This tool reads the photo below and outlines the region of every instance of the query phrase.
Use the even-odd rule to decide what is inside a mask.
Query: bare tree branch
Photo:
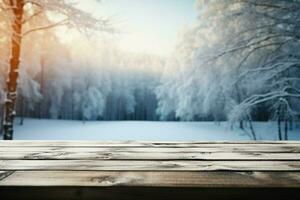
[[[62,20],[58,22],[51,24],[47,26],[44,26],[33,28],[23,33],[22,36],[25,36],[31,33],[36,31],[40,31],[49,29],[59,26],[66,25],[68,23],[68,19],[63,19],[65,20]]]

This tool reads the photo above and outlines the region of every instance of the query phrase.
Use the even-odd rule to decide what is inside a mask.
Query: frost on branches
[[[287,129],[293,127],[293,121],[299,119],[300,79],[300,29],[299,25],[300,19],[299,11],[300,7],[300,1],[246,0],[230,0],[226,1],[216,0],[209,1],[197,0],[198,16],[197,24],[182,33],[182,39],[177,48],[169,68],[166,72],[161,85],[157,91],[159,102],[158,111],[163,118],[172,116],[186,120],[197,119],[212,119],[216,121],[227,120],[232,123],[239,122],[240,128],[245,129],[245,122],[250,123],[251,134],[255,140],[255,131],[252,126],[251,120],[278,120],[278,138],[287,140]],[[174,64],[180,69],[178,73],[172,72]],[[281,127],[284,122],[284,138],[282,136]]]
[[[33,32],[46,30],[57,26],[64,25],[77,28],[84,31],[91,29],[106,28],[107,20],[99,20],[95,19],[87,13],[84,12],[76,8],[75,5],[64,0],[2,0],[0,3],[1,18],[5,19],[4,24],[1,24],[5,33],[10,39],[10,50],[9,71],[8,77],[6,81],[6,97],[4,111],[4,139],[12,140],[13,136],[13,124],[17,94],[20,60],[22,52],[22,40],[28,35]],[[58,16],[55,22],[48,17],[47,23],[35,24],[35,26],[28,26],[33,21],[50,15],[54,14]],[[32,42],[34,45],[34,40]]]

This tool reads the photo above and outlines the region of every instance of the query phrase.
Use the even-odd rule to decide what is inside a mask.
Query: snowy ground
[[[212,122],[157,122],[135,121],[94,121],[84,123],[80,121],[56,120],[25,119],[24,125],[20,126],[17,118],[16,122],[14,139],[19,140],[153,140],[157,141],[170,140],[168,141],[183,140],[187,141],[196,140],[205,140],[209,141],[218,140],[248,140],[252,138],[246,133],[238,129],[231,130],[227,123],[222,123],[221,126],[217,126]],[[255,123],[258,139],[277,140],[277,129],[274,123],[260,123]],[[300,130],[299,128],[289,132],[289,139],[294,140],[300,140]]]

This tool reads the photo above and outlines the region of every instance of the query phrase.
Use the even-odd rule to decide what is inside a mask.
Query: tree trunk
[[[289,121],[289,130],[292,131],[293,129],[293,124],[294,126],[293,121],[293,120],[292,117]]]
[[[242,120],[240,120],[239,123],[239,128],[243,130],[244,129],[244,125]]]
[[[283,139],[288,140],[288,120],[289,119],[285,118],[284,127],[284,134],[285,138]]]
[[[281,127],[281,121],[279,117],[278,119],[278,123],[277,121],[278,127],[278,134],[279,140],[282,140]]]
[[[278,126],[278,134],[279,140],[282,140],[281,127],[281,120],[279,115],[278,118],[277,122]]]
[[[0,105],[0,118],[1,116],[0,125],[0,135],[4,134],[3,133],[3,120],[4,122],[3,118],[4,114],[3,115],[4,110],[4,106],[2,105]]]
[[[237,102],[238,104],[241,103],[242,97],[241,96],[240,89],[237,84],[234,84],[235,90],[236,88]],[[243,130],[244,128],[243,120],[240,120],[239,123],[239,128]]]
[[[42,96],[42,98],[43,98],[39,104],[39,119],[42,119],[43,117],[43,112],[44,98],[45,100],[44,93],[44,72],[45,62],[43,54],[40,60],[41,67],[40,78],[40,92]]]
[[[23,125],[24,121],[25,108],[23,107],[25,107],[24,102],[24,98],[21,94],[20,96],[21,100],[20,101],[20,123],[18,124]]]
[[[71,119],[74,120],[74,82],[72,77],[72,81],[70,82],[72,82],[71,89]]]
[[[252,118],[250,114],[248,116],[250,130],[253,138],[253,140],[257,140],[255,130],[254,132],[254,128],[252,122]]]
[[[13,124],[15,112],[15,106],[17,95],[17,84],[18,74],[20,59],[21,48],[22,36],[22,25],[24,0],[10,0],[9,3],[12,8],[13,16],[14,14],[14,19],[12,23],[12,32],[13,30],[11,41],[11,52],[10,65],[6,88],[6,98],[4,112],[4,140],[13,140]]]

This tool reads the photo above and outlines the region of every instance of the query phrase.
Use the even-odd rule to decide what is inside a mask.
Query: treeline
[[[17,116],[19,116],[22,124],[23,117],[46,118],[58,119],[89,120],[158,120],[158,116],[156,113],[157,102],[154,90],[158,85],[164,63],[164,60],[158,57],[144,54],[136,55],[123,52],[119,50],[104,40],[99,43],[96,42],[91,46],[88,41],[76,44],[75,48],[62,44],[57,37],[49,44],[48,38],[46,42],[47,47],[39,47],[42,49],[48,49],[42,55],[31,58],[29,62],[36,58],[36,65],[29,64],[25,64],[28,58],[24,55],[23,63],[21,67],[24,71],[21,74],[19,92],[19,97],[17,101]],[[34,52],[41,51],[36,49]]]
[[[31,99],[22,95],[18,98],[17,105],[17,115],[20,119],[20,123],[23,123],[24,117],[38,118],[82,120],[82,121],[93,120],[153,120],[151,121],[160,120],[156,112],[157,104],[157,99],[152,89],[157,85],[159,76],[154,74],[149,74],[146,77],[145,74],[132,71],[129,78],[127,74],[129,72],[124,70],[123,73],[111,73],[108,78],[112,77],[112,80],[106,79],[108,83],[96,85],[95,83],[88,81],[94,79],[90,76],[84,77],[78,77],[87,81],[87,83],[82,82],[77,84],[73,80],[73,84],[63,88],[55,87],[57,86],[51,84],[56,81],[49,80],[49,85],[45,84],[43,94],[38,102],[32,104]],[[108,87],[110,88],[101,88],[101,86]]]

